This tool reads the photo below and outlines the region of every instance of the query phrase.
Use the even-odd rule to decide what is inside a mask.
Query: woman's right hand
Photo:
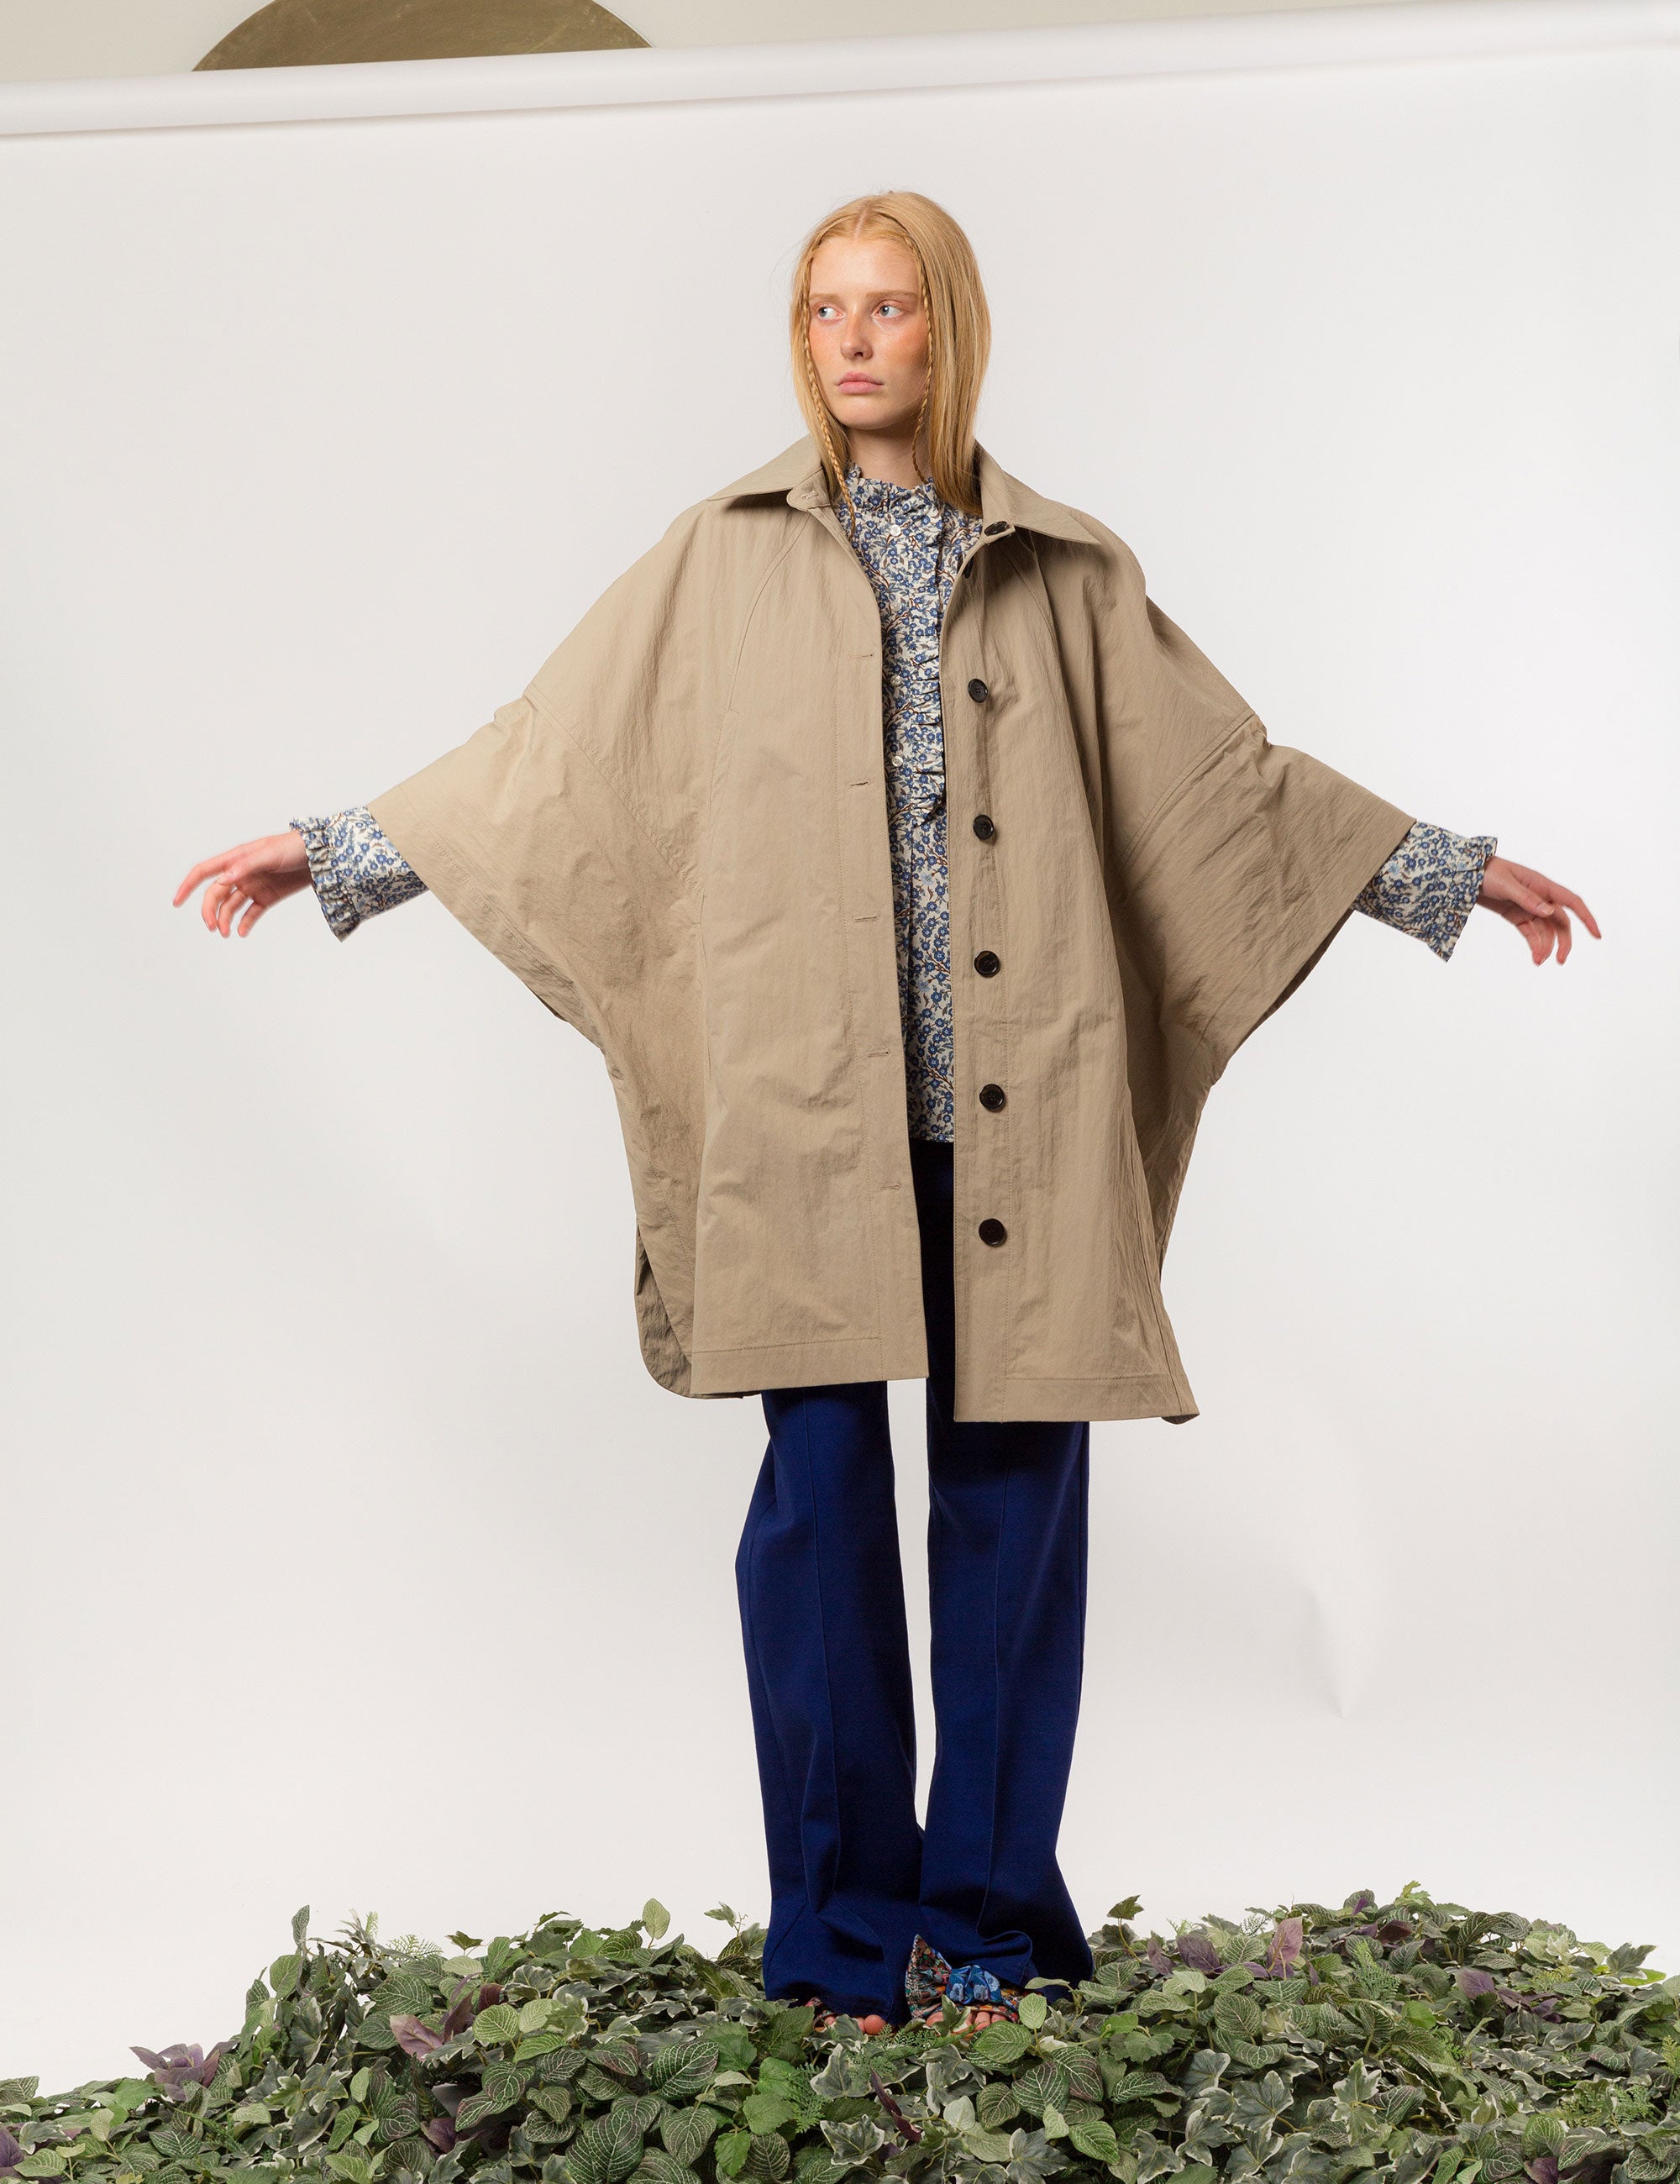
[[[182,880],[174,897],[174,906],[180,907],[202,883],[208,882],[200,911],[206,928],[228,938],[242,905],[246,906],[237,928],[240,937],[247,937],[266,909],[309,885],[309,867],[303,836],[290,827],[283,832],[250,841],[196,864]]]

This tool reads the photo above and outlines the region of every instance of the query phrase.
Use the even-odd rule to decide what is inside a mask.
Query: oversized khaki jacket
[[[637,1215],[635,1293],[643,1359],[662,1385],[692,1396],[926,1375],[927,1362],[907,1123],[886,800],[879,607],[829,500],[814,442],[807,439],[690,509],[597,601],[518,696],[461,745],[373,800],[371,813],[432,892],[553,1011],[599,1047],[616,1094]],[[1151,599],[1132,551],[1099,521],[1032,492],[978,450],[983,532],[956,580],[939,647],[947,777],[954,1070],[956,1415],[960,1420],[1188,1419],[1198,1412],[1160,1295],[1160,1271],[1204,1099],[1237,1049],[1311,970],[1413,817],[1307,754],[1272,744],[1254,711]]]

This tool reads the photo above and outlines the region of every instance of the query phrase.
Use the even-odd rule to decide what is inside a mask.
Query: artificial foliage
[[[1035,1981],[1016,2022],[965,2030],[949,2003],[943,2023],[868,2036],[849,2018],[817,2032],[810,2008],[765,2000],[759,1978],[763,1929],[719,1907],[732,1936],[715,1958],[675,1936],[659,1903],[610,1932],[551,1914],[520,1937],[381,1943],[372,1917],[320,1942],[298,1913],[291,1946],[249,1989],[241,2031],[211,2048],[136,2048],[136,2074],[44,2099],[29,2077],[0,2081],[0,2181],[62,2177],[92,2184],[192,2184],[223,2176],[337,2184],[832,2184],[900,2178],[977,2184],[1215,2182],[1381,2184],[1656,2184],[1680,2171],[1680,1981],[1643,1968],[1648,1948],[1582,1942],[1566,1926],[1435,1902],[1413,1885],[1386,1905],[1361,1891],[1335,1908],[1306,1903],[1238,1923],[1211,1917],[1168,1936],[1139,1935],[1131,1898],[1092,1937],[1095,1975],[1078,1988]]]

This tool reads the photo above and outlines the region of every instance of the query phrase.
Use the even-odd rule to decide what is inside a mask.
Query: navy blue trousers
[[[1092,1955],[1054,1856],[1081,1696],[1088,1568],[1089,1433],[1088,1424],[954,1424],[951,1147],[912,1142],[931,1373],[926,1385],[932,1673],[937,1740],[924,1830],[915,1814],[915,1730],[885,1383],[860,1383],[765,1392],[770,1438],[735,1561],[772,1886],[763,1964],[765,1993],[903,2023],[909,2014],[902,1982],[917,1931],[955,1965],[975,1962],[1016,1986],[1036,1975],[1072,1981],[1091,1975]]]

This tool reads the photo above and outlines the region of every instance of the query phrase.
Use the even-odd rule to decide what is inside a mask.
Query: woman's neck
[[[850,456],[865,478],[914,488],[922,484],[926,471],[918,463],[915,443],[912,437],[859,432],[854,428],[850,434]]]

